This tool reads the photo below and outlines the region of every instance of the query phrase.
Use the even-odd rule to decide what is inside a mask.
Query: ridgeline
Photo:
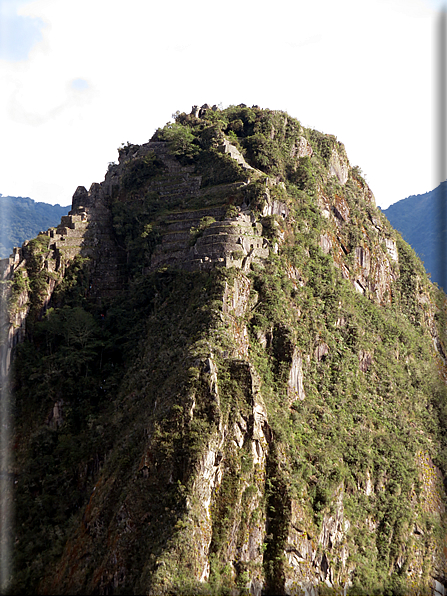
[[[29,198],[6,196],[0,195],[0,259],[7,258],[13,251],[13,247],[19,247],[26,241],[32,239],[42,231],[59,222],[62,216],[67,214],[71,207],[62,207],[59,205],[52,205],[41,202],[36,202]]]
[[[145,144],[121,146],[118,164],[111,164],[102,183],[76,189],[71,210],[59,226],[37,236],[0,265],[9,320],[5,321],[2,360],[5,369],[13,355],[10,379],[15,434],[12,440],[15,516],[11,594],[442,594],[446,584],[445,503],[446,444],[445,295],[431,284],[419,259],[375,205],[374,195],[336,137],[308,129],[286,113],[241,105],[221,110],[206,105],[176,116]]]

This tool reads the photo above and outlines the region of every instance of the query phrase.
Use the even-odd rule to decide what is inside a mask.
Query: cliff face
[[[444,336],[445,298],[430,284],[418,259],[375,206],[374,196],[336,138],[306,129],[285,113],[240,106],[224,110],[196,109],[157,131],[149,144],[121,147],[119,163],[110,166],[103,183],[76,190],[70,215],[2,263],[10,316],[4,363],[21,328],[11,381],[15,402],[14,466],[16,515],[12,593],[192,593],[277,594],[442,592],[446,581],[445,534],[446,405]]]

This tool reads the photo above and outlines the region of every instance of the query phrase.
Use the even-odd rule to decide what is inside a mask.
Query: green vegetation
[[[388,574],[406,548],[408,532],[415,514],[409,506],[412,492],[419,487],[419,471],[416,464],[416,454],[423,449],[442,469],[446,469],[445,410],[447,395],[445,386],[439,380],[430,340],[410,318],[414,308],[405,292],[394,307],[384,308],[361,296],[344,280],[329,258],[316,255],[305,263],[297,258],[292,246],[284,257],[260,270],[254,281],[261,305],[248,325],[251,332],[252,360],[262,374],[272,430],[283,451],[276,464],[282,466],[281,474],[273,474],[281,486],[274,486],[273,500],[280,494],[283,502],[275,506],[276,519],[288,519],[288,500],[299,497],[311,505],[316,535],[321,529],[323,516],[332,513],[336,491],[343,486],[345,510],[352,526],[347,539],[357,547],[354,595],[360,585],[365,593],[386,593],[395,580]],[[304,370],[306,399],[288,408],[286,401],[287,361],[287,349],[280,349],[284,333],[295,338],[302,352],[312,355],[318,342],[325,342],[329,348],[326,357],[319,362],[313,357]],[[303,276],[309,279],[308,285],[296,292],[287,281],[286,262],[300,267]],[[260,334],[266,335],[273,327],[280,335],[277,344],[273,340],[267,353],[258,342]],[[379,523],[377,530],[365,543],[365,520],[367,516]],[[372,354],[372,362],[366,372],[359,371],[359,356],[362,352]],[[410,260],[405,262],[409,274],[421,279],[420,264]],[[367,499],[357,487],[364,485],[369,475],[375,492]],[[385,492],[379,492],[380,478],[387,478]],[[428,525],[438,522],[418,511]],[[297,306],[302,314],[299,319],[290,318]],[[336,321],[343,316],[346,322],[345,326],[336,327]]]
[[[71,206],[50,205],[46,203],[36,202],[29,198],[5,196],[0,196],[0,259],[7,258],[12,252],[14,247],[20,247],[26,240],[30,240],[36,236],[42,230],[46,230],[51,227],[59,224],[62,216],[67,214]]]
[[[15,571],[12,593],[119,593],[247,594],[254,580],[269,594],[283,593],[285,579],[302,572],[317,577],[304,546],[332,570],[332,588],[321,582],[321,593],[340,593],[348,579],[350,594],[406,594],[417,584],[424,595],[434,572],[433,558],[445,533],[442,511],[444,495],[434,467],[447,472],[447,394],[431,333],[437,325],[440,352],[445,340],[445,296],[430,285],[419,260],[368,200],[368,190],[358,168],[351,169],[345,185],[327,174],[334,151],[344,159],[344,149],[334,137],[306,129],[283,112],[232,106],[225,110],[207,111],[202,119],[180,113],[153,137],[169,144],[171,156],[202,178],[201,194],[162,194],[163,187],[180,181],[152,154],[127,161],[118,194],[110,201],[114,232],[119,246],[126,251],[128,282],[119,297],[95,302],[86,299],[92,264],[78,257],[67,269],[44,316],[41,307],[50,280],[43,266],[48,248],[43,235],[30,243],[26,278],[15,279],[16,293],[27,283],[34,314],[29,336],[17,349],[13,379],[15,401],[17,489]],[[245,271],[217,267],[209,271],[148,270],[152,253],[167,233],[167,219],[209,201],[233,219],[243,204],[250,204],[254,226],[259,226],[267,243],[279,249]],[[246,172],[218,147],[228,137],[259,172]],[[299,358],[305,396],[301,401],[289,391],[290,371]],[[371,264],[362,294],[352,286],[361,273],[357,252],[367,248]],[[189,229],[194,242],[216,219],[206,215]],[[288,215],[261,215],[272,199],[288,207]],[[292,542],[302,561],[293,570],[286,555]],[[388,260],[385,238],[396,241],[398,261]],[[296,156],[302,138],[312,146],[312,156]],[[333,240],[333,250],[327,254],[321,248],[322,234]],[[134,154],[138,147],[126,146],[122,155]],[[330,522],[337,528],[328,540]],[[382,231],[371,223],[377,217]]]
[[[135,191],[139,189],[151,178],[164,171],[164,166],[160,159],[152,151],[143,157],[134,159],[126,163],[125,171],[122,180],[123,189],[129,192]]]
[[[204,231],[213,223],[216,221],[214,217],[209,216],[205,216],[200,220],[199,224],[195,227],[193,226],[190,231],[191,237],[191,241],[190,239],[191,244],[194,244],[198,238],[202,236]]]

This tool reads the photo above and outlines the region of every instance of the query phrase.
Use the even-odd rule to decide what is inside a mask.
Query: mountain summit
[[[10,381],[15,426],[10,473],[15,505],[11,593],[62,594],[410,594],[444,593],[446,583],[444,475],[446,471],[445,296],[430,283],[419,259],[376,207],[373,194],[336,137],[308,129],[286,113],[241,105],[222,110],[206,105],[176,116],[145,144],[121,146],[118,164],[111,164],[102,183],[76,189],[70,213],[58,225],[25,244],[0,266],[9,316],[3,321],[3,384],[12,354]]]

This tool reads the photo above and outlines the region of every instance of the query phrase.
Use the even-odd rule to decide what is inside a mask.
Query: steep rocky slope
[[[446,470],[445,297],[429,283],[419,259],[376,207],[373,194],[335,137],[307,129],[283,112],[240,106],[219,110],[206,107],[179,114],[143,146],[122,146],[119,163],[110,166],[103,183],[76,189],[71,212],[58,227],[38,236],[2,264],[3,288],[9,307],[2,358],[4,372],[15,349],[11,380],[15,422],[13,475],[16,512],[12,593],[81,594],[207,594],[442,593],[446,582],[444,474]]]

